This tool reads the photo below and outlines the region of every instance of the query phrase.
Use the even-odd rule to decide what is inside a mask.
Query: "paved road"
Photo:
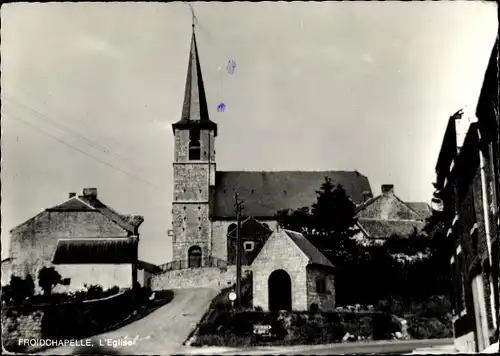
[[[324,345],[304,346],[278,347],[244,348],[236,348],[238,349],[205,347],[194,349],[195,348],[184,349],[182,353],[194,355],[198,354],[209,355],[213,354],[222,355],[320,355],[343,354],[366,354],[370,353],[385,354],[411,354],[413,350],[418,348],[438,346],[449,345],[453,344],[453,339],[435,339],[431,340],[376,341],[348,343]]]
[[[100,354],[143,355],[148,354],[163,355],[184,353],[182,344],[189,335],[208,308],[211,301],[219,292],[214,289],[199,288],[195,289],[174,290],[174,298],[170,303],[161,307],[145,317],[117,330],[93,337],[90,341],[94,347],[62,347],[45,350],[42,354],[51,355],[86,354]],[[133,345],[118,346],[107,345],[108,342],[122,342],[127,338],[131,339],[138,338]]]

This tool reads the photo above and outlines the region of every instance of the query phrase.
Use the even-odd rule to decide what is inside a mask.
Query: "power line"
[[[124,147],[123,142],[121,142],[108,135],[103,135],[106,140],[110,142],[112,142],[121,147]],[[57,107],[56,109],[54,105],[49,105],[48,106],[46,102],[42,103],[47,107],[51,107],[53,109],[55,108],[58,113],[59,114],[64,117],[70,116],[58,109]],[[21,88],[16,88],[16,91],[18,91],[22,94],[27,97],[32,95],[25,91],[20,89]],[[132,148],[129,146],[126,147],[129,151],[142,154],[142,152],[140,152],[136,149]],[[83,126],[87,128],[91,128],[90,125],[86,124],[85,122],[79,121],[79,123]],[[4,92],[3,95],[5,95]],[[102,132],[99,133],[102,134]]]
[[[112,151],[98,143],[92,140],[73,130],[62,125],[58,122],[50,118],[36,110],[22,103],[14,98],[9,96],[2,93],[3,97],[15,105],[23,107],[29,110],[34,113],[42,120],[47,122],[53,126],[61,130],[74,135],[85,141],[90,145],[100,151],[111,156],[120,160],[125,163],[136,166],[139,168],[145,169],[156,176],[160,176],[157,173],[148,168],[133,162],[117,153]]]
[[[119,168],[84,151],[64,141],[59,138],[44,131],[37,126],[32,124],[27,121],[22,119],[15,115],[9,112],[8,116],[23,123],[28,126],[40,132],[45,135],[50,137],[65,145],[70,148],[75,150],[86,156],[91,158],[113,169],[145,183],[151,186],[161,189],[162,188],[150,182],[130,173]]]

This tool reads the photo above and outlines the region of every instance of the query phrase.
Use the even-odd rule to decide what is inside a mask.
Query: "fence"
[[[166,263],[158,266],[157,274],[159,274],[168,271],[175,270],[179,270],[191,268],[216,267],[221,267],[223,268],[228,266],[227,261],[220,259],[215,257],[209,256],[196,261],[197,263],[190,262],[189,260],[179,260]]]

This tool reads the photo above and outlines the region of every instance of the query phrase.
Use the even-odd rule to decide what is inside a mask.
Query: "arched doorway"
[[[202,251],[200,247],[198,246],[193,246],[189,248],[188,253],[188,268],[197,268],[201,267],[202,257]]]
[[[292,296],[291,279],[288,273],[283,270],[279,269],[274,271],[270,274],[268,282],[269,304],[269,311],[292,310]]]

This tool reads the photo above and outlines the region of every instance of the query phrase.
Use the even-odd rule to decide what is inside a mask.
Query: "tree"
[[[44,267],[39,271],[38,278],[38,283],[41,288],[45,297],[49,297],[52,291],[55,286],[62,283],[62,278],[60,274],[56,271],[54,267]]]
[[[277,220],[281,228],[299,232],[307,236],[311,233],[311,215],[309,207],[304,207],[296,210],[287,209],[278,211],[276,215]]]
[[[351,239],[359,230],[354,228],[357,220],[355,217],[356,211],[356,206],[350,199],[341,185],[334,186],[330,178],[326,177],[318,191],[316,191],[317,199],[310,209],[307,206],[296,210],[282,210],[277,212],[276,216],[279,227],[303,233],[306,237],[336,265],[351,259],[357,255],[357,245],[355,241]]]
[[[339,185],[335,187],[327,176],[317,193],[317,201],[312,205],[311,214],[311,218],[312,232],[309,237],[311,241],[339,268],[342,263],[349,261],[357,257],[359,253],[357,243],[351,238],[360,231],[354,227],[357,221],[356,214],[356,206],[347,195],[343,187]]]

